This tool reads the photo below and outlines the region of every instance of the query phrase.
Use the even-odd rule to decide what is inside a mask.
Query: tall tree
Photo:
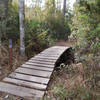
[[[25,49],[24,38],[25,34],[24,29],[24,0],[19,0],[19,15],[20,29],[20,50],[21,56],[25,56]]]
[[[8,13],[8,0],[4,0],[5,11],[5,15],[7,19]]]
[[[66,10],[66,0],[64,0],[63,5],[63,25],[64,23]]]

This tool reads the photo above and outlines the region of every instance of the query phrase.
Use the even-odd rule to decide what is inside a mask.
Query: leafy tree
[[[95,53],[98,53],[100,50],[100,34],[99,36],[100,32],[99,34],[100,30],[99,32],[100,26],[100,11],[99,13],[100,7],[100,1],[98,0],[78,0],[76,4],[75,5],[75,15],[73,19],[73,26],[72,30],[74,30],[77,34],[78,39],[78,43],[77,43],[79,47],[83,50]]]

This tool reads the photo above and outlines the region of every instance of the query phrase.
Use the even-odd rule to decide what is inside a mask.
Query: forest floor
[[[47,91],[45,96],[43,100],[96,100],[95,98],[91,99],[90,95],[88,94],[88,90],[83,86],[85,82],[84,77],[85,72],[84,70],[84,66],[83,64],[79,62],[80,63],[74,63],[73,65],[73,63],[69,65],[61,65],[60,69],[59,70],[55,70],[53,74],[50,82],[48,87],[48,91]],[[1,67],[0,65],[0,79],[4,78],[6,76],[10,73],[12,72],[9,70],[8,61],[8,57],[7,53],[5,54],[6,53],[2,54],[2,55],[0,59],[1,62],[0,63]],[[1,96],[0,100],[24,100],[24,99],[3,93],[0,93],[0,98]],[[14,60],[14,65],[16,67],[12,69],[15,69],[20,65],[26,61],[26,57],[25,59],[23,59],[16,54],[17,55],[13,57],[17,59]],[[65,46],[72,46],[73,44],[73,43],[61,41],[59,41],[54,44],[54,45]],[[74,99],[76,97],[79,99]],[[1,59],[3,58],[5,57],[5,59]],[[20,59],[22,60],[19,60]],[[19,62],[20,61],[22,62]],[[81,99],[82,98],[84,99]]]

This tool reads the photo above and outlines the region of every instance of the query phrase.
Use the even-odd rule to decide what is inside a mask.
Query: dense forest
[[[57,44],[60,45],[68,46],[72,46],[72,47],[74,54],[75,61],[69,65],[61,64],[60,68],[55,71],[49,88],[48,93],[44,100],[100,100],[100,45],[100,0],[77,0],[74,4],[72,9],[70,6],[70,1],[72,0],[31,0],[31,2],[29,5],[28,0],[24,1],[25,0],[0,0],[0,80],[9,74],[10,72],[18,67],[30,58],[34,56],[42,51],[47,48]],[[10,67],[11,67],[9,63],[9,52],[8,48],[9,44],[9,40],[12,40],[12,44],[13,64],[12,70]],[[0,94],[1,97],[4,98],[7,96],[3,94]],[[11,98],[6,100],[18,100],[13,98],[11,95]]]
[[[9,0],[8,3],[7,11],[2,11],[1,19],[1,43],[10,39],[12,39],[13,43],[17,45],[19,45],[19,38],[21,38],[22,37],[18,34],[20,33],[19,30],[19,23],[23,24],[24,23],[24,30],[25,36],[24,40],[26,49],[26,53],[27,55],[31,55],[32,54],[27,54],[29,51],[32,52],[28,49],[33,49],[34,51],[34,53],[43,49],[45,48],[43,47],[48,47],[51,43],[60,39],[60,40],[65,39],[63,40],[67,40],[68,36],[71,32],[70,30],[70,26],[68,22],[72,23],[71,22],[71,15],[68,9],[67,8],[66,18],[63,16],[65,16],[65,12],[66,6],[65,4],[63,9],[61,9],[61,4],[59,1],[56,5],[56,1],[51,0],[47,0],[45,3],[45,7],[40,7],[44,4],[41,3],[41,0],[35,1],[33,1],[33,3],[31,7],[29,7],[26,5],[25,4],[25,8],[22,12],[23,15],[23,13],[25,14],[21,17],[25,17],[23,20],[23,18],[21,19],[23,23],[20,22],[19,15],[18,4],[18,0],[12,1],[13,0]],[[1,7],[4,6],[4,8],[0,8],[4,10],[6,10],[4,5],[3,3],[1,6]],[[23,8],[23,5],[21,5],[19,6]],[[21,1],[20,3],[22,3]]]

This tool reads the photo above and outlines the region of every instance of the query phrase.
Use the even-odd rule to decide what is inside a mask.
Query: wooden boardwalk
[[[35,97],[40,98],[42,98],[44,95],[46,91],[48,83],[49,83],[51,75],[52,75],[55,65],[58,60],[63,53],[69,49],[69,47],[59,46],[56,46],[49,48],[45,50],[36,56],[32,58],[24,64],[17,69],[7,77],[3,79],[0,83],[0,91],[3,92],[4,92],[18,96],[26,98],[28,98],[28,100]]]

